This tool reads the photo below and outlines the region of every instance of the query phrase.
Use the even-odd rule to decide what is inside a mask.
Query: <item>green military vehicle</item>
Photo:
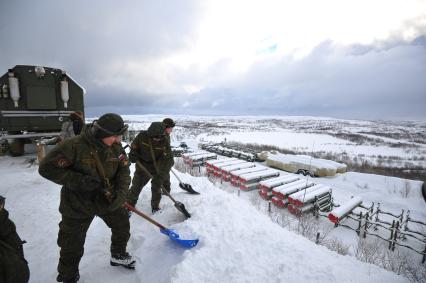
[[[8,148],[11,155],[16,156],[24,154],[24,145],[41,139],[52,138],[59,136],[63,123],[68,120],[71,113],[77,111],[82,111],[84,114],[84,98],[85,90],[63,70],[48,67],[36,66],[18,65],[13,68],[9,69],[7,73],[0,77],[0,141],[3,149]]]

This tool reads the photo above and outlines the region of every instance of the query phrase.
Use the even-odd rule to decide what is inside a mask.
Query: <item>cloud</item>
[[[88,90],[85,102],[89,116],[114,111],[124,114],[154,113],[165,114],[265,114],[333,116],[347,118],[426,118],[426,83],[422,76],[426,73],[426,14],[418,12],[421,2],[410,0],[398,14],[397,3],[389,4],[389,11],[377,26],[365,24],[377,19],[377,11],[383,11],[382,4],[374,4],[362,22],[358,20],[364,10],[364,2],[353,1],[350,7],[356,10],[357,21],[345,21],[347,11],[336,6],[337,12],[326,17],[314,9],[306,10],[307,0],[301,5],[279,10],[271,1],[248,4],[244,1],[228,2],[187,0],[179,1],[141,1],[135,0],[120,2],[103,0],[83,1],[58,1],[54,0],[24,1],[0,1],[0,73],[17,64],[50,66],[65,69]],[[320,4],[315,4],[324,14],[328,9]],[[247,5],[249,12],[245,12],[240,5]],[[283,13],[287,13],[284,22],[280,22]],[[365,29],[369,31],[368,39],[364,34]]]
[[[218,87],[207,88],[196,97],[192,98],[191,109],[206,109],[207,111],[224,114],[249,114],[316,115],[358,118],[386,118],[425,117],[424,110],[426,103],[426,82],[421,74],[426,73],[426,52],[425,37],[419,37],[409,44],[405,43],[382,49],[372,46],[339,46],[330,41],[323,42],[314,49],[311,54],[300,60],[285,58],[272,62],[263,61],[252,66],[250,70],[236,80],[229,82]],[[210,107],[212,101],[223,101],[220,111],[217,106]]]

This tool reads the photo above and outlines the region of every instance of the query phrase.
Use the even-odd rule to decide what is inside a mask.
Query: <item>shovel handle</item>
[[[137,166],[143,170],[145,174],[147,174],[150,178],[154,177],[152,175],[139,160],[137,161],[136,162]],[[176,201],[165,188],[161,185],[162,192],[166,195],[175,203],[176,203]]]
[[[126,202],[125,201],[124,206],[125,208],[133,212],[142,217],[151,223],[155,225],[161,229],[162,230],[167,228],[150,217],[137,209]]]
[[[174,171],[172,167],[171,170],[171,171],[176,178],[179,182],[179,183],[183,183],[182,182],[178,176]]]

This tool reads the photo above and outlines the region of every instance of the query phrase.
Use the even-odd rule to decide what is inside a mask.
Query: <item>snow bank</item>
[[[95,218],[87,234],[85,253],[80,266],[81,282],[262,282],[408,282],[406,279],[372,265],[359,262],[355,258],[336,254],[274,224],[267,216],[260,213],[244,199],[218,189],[205,178],[196,178],[180,173],[181,181],[190,183],[202,194],[196,196],[188,194],[179,189],[177,181],[172,179],[172,195],[184,204],[193,217],[183,222],[184,218],[174,207],[170,200],[162,199],[163,213],[153,216],[156,220],[175,230],[184,238],[200,237],[199,246],[185,251],[159,232],[157,228],[134,214],[131,218],[131,238],[127,249],[136,257],[137,265],[135,272],[109,266],[110,231],[99,218]],[[31,282],[54,282],[59,250],[56,243],[60,215],[57,209],[59,202],[59,186],[40,177],[37,172],[37,166],[29,166],[25,157],[18,158],[0,157],[0,171],[2,178],[0,193],[7,198],[6,205],[21,237],[29,242],[24,247],[31,271]],[[149,211],[150,189],[145,187],[137,207],[145,212]]]

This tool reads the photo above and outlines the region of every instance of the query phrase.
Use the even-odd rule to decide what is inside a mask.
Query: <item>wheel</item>
[[[24,146],[25,144],[23,140],[21,139],[16,139],[10,144],[9,151],[9,152],[12,157],[16,157],[21,156],[24,154]]]
[[[300,169],[298,169],[296,173],[296,174],[300,174],[304,175],[304,170]]]

